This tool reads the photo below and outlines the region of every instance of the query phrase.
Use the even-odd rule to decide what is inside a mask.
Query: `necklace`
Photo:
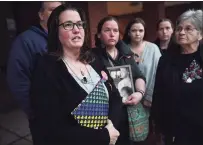
[[[81,82],[85,84],[87,84],[87,81],[88,83],[86,76],[85,78],[84,72],[80,69],[81,74],[83,77],[83,79],[81,79]],[[86,66],[85,64],[85,67],[87,70]]]
[[[76,78],[82,82],[83,84],[87,84],[88,83],[87,78],[86,78],[84,73],[81,69],[80,67],[80,72],[83,78],[81,79],[79,78],[70,66],[67,61],[67,59],[66,61],[63,57],[63,60],[68,67],[76,77]],[[87,69],[85,64],[85,67],[88,73],[89,74],[88,70]],[[77,69],[74,65],[73,66]],[[89,76],[90,76],[91,75],[89,75]]]
[[[131,48],[131,50],[134,54],[134,60],[135,60],[137,64],[145,62],[144,61],[144,59],[142,57],[145,47],[146,43],[145,45],[145,42],[142,42],[141,47],[140,45],[139,49],[133,49],[132,44],[131,46],[130,50]]]
[[[107,50],[107,52],[111,57],[114,61],[116,58],[116,47],[113,51],[113,56],[111,56],[111,55]]]
[[[68,63],[68,61],[64,58],[62,58],[62,59],[68,68],[72,71],[72,75],[76,76],[74,78],[78,80],[80,80],[78,81],[82,83],[81,84],[84,88],[82,89],[86,90],[87,93],[90,93],[93,88],[91,88],[95,86],[95,83],[93,81],[89,71],[88,70],[85,64],[85,69],[87,70],[89,77],[89,82],[88,79],[84,76],[85,74],[83,73],[85,72],[80,69],[80,72],[83,77],[82,79],[79,78],[73,70]],[[75,65],[74,67],[76,68]]]
[[[114,54],[113,58],[115,61],[116,55],[116,49],[114,49]]]

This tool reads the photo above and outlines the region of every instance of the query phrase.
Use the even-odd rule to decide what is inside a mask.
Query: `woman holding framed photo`
[[[120,133],[120,137],[118,139],[117,144],[122,145],[126,145],[130,144],[129,137],[129,133],[127,109],[126,105],[134,105],[138,104],[141,100],[145,93],[145,78],[139,69],[133,58],[133,54],[130,50],[130,49],[126,44],[119,40],[119,30],[118,21],[113,17],[109,16],[100,20],[97,27],[97,33],[95,36],[95,42],[96,48],[92,49],[93,52],[99,56],[105,65],[106,67],[110,67],[126,65],[130,65],[132,70],[133,81],[135,85],[135,89],[136,91],[131,94],[125,102],[123,108],[123,112],[121,112],[122,117],[123,119],[120,126],[116,129],[118,129]]]

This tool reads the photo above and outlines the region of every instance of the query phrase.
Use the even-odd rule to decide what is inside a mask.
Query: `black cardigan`
[[[145,77],[140,70],[137,64],[134,60],[133,54],[134,56],[134,54],[130,49],[127,44],[125,44],[121,39],[116,45],[116,47],[119,53],[118,58],[115,60],[114,60],[110,57],[108,55],[104,46],[101,45],[96,47],[92,49],[92,52],[97,55],[97,57],[101,59],[106,67],[112,67],[109,61],[109,58],[115,66],[130,65],[131,65],[132,75],[134,80],[138,79],[139,78],[144,79],[142,80],[146,81]],[[127,110],[127,106],[123,104],[123,108],[121,113],[120,111],[121,121],[122,121],[118,129],[120,133],[120,135],[119,137],[116,145],[121,145],[125,144],[126,145],[130,144],[129,141],[129,126]]]
[[[203,96],[199,96],[196,100],[191,101],[196,103],[196,105],[192,106],[185,106],[185,104],[189,104],[191,103],[187,101],[189,100],[182,99],[180,103],[179,101],[180,95],[179,67],[179,62],[180,46],[177,47],[173,49],[177,49],[179,53],[166,53],[165,55],[160,58],[157,70],[155,85],[153,97],[152,108],[151,115],[156,125],[156,129],[160,131],[166,135],[172,136],[176,136],[176,132],[177,118],[181,119],[178,113],[182,114],[188,119],[180,123],[182,124],[186,123],[189,121],[194,123],[194,128],[197,127],[199,131],[203,133]],[[201,59],[203,65],[203,46],[201,43],[198,48],[200,53]],[[189,129],[188,130],[188,131],[183,133],[191,133]],[[196,132],[197,136],[198,136],[202,135]],[[202,90],[197,90],[202,92],[203,95],[203,88]],[[182,121],[185,118],[181,118]]]
[[[162,50],[160,47],[160,40],[158,38],[152,43],[155,43],[159,48],[161,54],[163,55],[168,52],[170,53],[177,52],[176,46],[177,48],[178,46],[178,45],[175,41],[175,40],[174,36],[172,36],[168,45],[168,48],[166,50]]]
[[[42,145],[83,145],[109,145],[110,140],[108,130],[105,128],[101,130],[97,130],[89,128],[81,127],[74,118],[71,114],[71,112],[88,94],[81,88],[68,71],[63,61],[56,56],[50,55],[45,55],[39,59],[38,63],[35,70],[32,81],[31,92],[31,102],[34,113],[34,121],[37,127],[37,130],[40,137],[40,141],[38,140]],[[122,106],[122,102],[118,92],[113,83],[113,81],[109,76],[109,80],[105,84],[108,90],[109,94],[109,118],[113,123],[116,128],[120,121],[119,113],[120,113]],[[95,57],[96,59],[90,64],[101,77],[101,70],[107,71],[100,61]]]

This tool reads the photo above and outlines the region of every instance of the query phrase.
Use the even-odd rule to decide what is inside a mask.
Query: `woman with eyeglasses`
[[[53,11],[48,21],[48,28],[49,32],[48,37],[48,46],[49,53],[40,58],[36,67],[32,81],[32,85],[30,94],[31,98],[31,103],[34,111],[33,114],[33,119],[36,123],[38,133],[41,137],[39,141],[40,145],[113,145],[116,143],[119,133],[115,127],[120,121],[120,114],[122,107],[122,101],[117,90],[114,85],[112,80],[102,62],[90,52],[90,50],[87,46],[87,38],[88,38],[85,18],[82,11],[62,4]]]
[[[163,136],[166,145],[203,145],[203,81],[202,77],[203,57],[203,47],[200,41],[202,39],[203,27],[203,22],[202,20],[203,14],[202,10],[189,10],[180,15],[176,24],[175,34],[176,40],[179,45],[173,53],[168,53],[162,57],[160,59],[158,67],[157,72],[154,91],[153,97],[152,110],[152,117],[155,122],[156,129],[157,133],[161,133]]]

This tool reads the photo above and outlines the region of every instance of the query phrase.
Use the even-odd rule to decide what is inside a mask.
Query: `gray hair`
[[[180,24],[182,22],[186,20],[192,21],[191,22],[195,27],[201,34],[202,36],[203,32],[203,11],[201,10],[189,10],[180,15],[178,19],[177,18],[176,26]]]

